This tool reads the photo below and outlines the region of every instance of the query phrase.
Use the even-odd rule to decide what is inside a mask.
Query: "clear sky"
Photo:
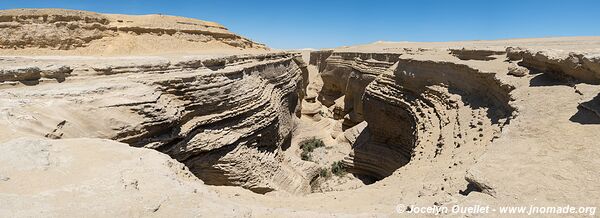
[[[416,0],[408,1],[362,0],[294,0],[255,0],[251,1],[233,0],[208,1],[188,0],[0,0],[0,9],[25,8],[62,8],[87,10],[105,13],[138,14],[158,13],[182,16],[217,22],[227,27],[232,31],[274,48],[322,48],[369,43],[380,40],[389,41],[445,41],[514,38],[560,36],[585,36],[600,35],[600,0],[493,0]]]

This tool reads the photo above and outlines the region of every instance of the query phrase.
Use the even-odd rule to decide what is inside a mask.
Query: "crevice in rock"
[[[440,61],[422,61],[402,58],[400,54],[390,55],[383,54],[373,55],[321,51],[310,53],[317,56],[310,61],[320,70],[319,74],[323,80],[323,86],[317,99],[332,112],[334,120],[342,120],[343,132],[354,132],[350,140],[351,150],[343,160],[346,170],[359,178],[369,178],[366,184],[383,179],[393,174],[398,169],[414,161],[418,164],[425,164],[436,159],[453,158],[464,164],[473,163],[469,156],[454,157],[462,152],[473,151],[480,154],[491,141],[498,137],[503,126],[509,123],[515,109],[510,104],[512,87],[502,83],[492,73],[482,72],[466,65]],[[351,128],[362,122],[367,123],[357,131]],[[504,51],[497,54],[493,52],[489,55],[503,55]]]
[[[497,81],[492,73],[482,72],[466,65],[439,61],[421,61],[402,57],[404,53],[371,53],[322,51],[311,54],[311,61],[317,65],[306,65],[297,54],[288,53],[230,56],[208,59],[115,64],[111,66],[99,65],[86,66],[87,76],[117,78],[126,76],[132,80],[119,86],[107,84],[88,92],[96,94],[97,113],[116,114],[115,117],[99,117],[98,123],[108,126],[102,136],[138,147],[156,149],[183,163],[199,178],[209,185],[239,186],[262,194],[274,191],[282,191],[297,195],[319,192],[356,189],[382,180],[408,165],[423,165],[444,160],[449,170],[471,165],[473,156],[479,155],[511,119],[514,109],[509,105],[511,87]],[[322,140],[324,145],[303,158],[299,143],[308,137]],[[68,138],[73,136],[74,128],[87,128],[71,118],[68,124],[56,131],[56,137]],[[110,91],[120,89],[142,94],[118,96],[117,101]]]

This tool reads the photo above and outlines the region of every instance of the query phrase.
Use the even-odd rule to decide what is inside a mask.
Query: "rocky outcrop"
[[[90,47],[95,49],[97,44],[105,47],[101,50],[97,50],[96,53],[105,53],[112,49],[121,49],[110,47],[118,46],[125,47],[130,50],[119,52],[144,52],[146,46],[141,41],[155,40],[154,49],[162,48],[165,52],[178,49],[178,44],[190,44],[186,50],[194,50],[195,44],[218,43],[240,49],[256,49],[265,50],[266,46],[254,42],[230,32],[224,27],[215,23],[180,17],[160,15],[143,15],[139,16],[100,14],[92,12],[57,9],[16,9],[0,11],[0,49],[48,48],[46,49],[69,50]],[[172,42],[169,44],[156,42],[163,40]],[[155,38],[150,40],[148,35]]]
[[[323,71],[323,70],[326,66],[326,60],[333,52],[333,50],[319,50],[317,51],[312,51],[310,52],[309,63],[310,65],[317,66],[319,72]]]
[[[69,66],[65,66],[49,65],[50,66],[38,67],[11,67],[3,69],[0,69],[0,82],[8,82],[10,81],[15,82],[19,81],[24,82],[37,82],[43,78],[51,79],[55,79],[59,81],[64,81],[67,76],[70,76],[72,70]]]
[[[587,110],[591,112],[595,115],[596,119],[596,120],[600,120],[600,94],[598,94],[592,99],[588,101],[579,103],[579,107],[583,109]]]
[[[339,54],[334,52],[326,60],[326,66],[321,74],[324,83],[320,98],[327,105],[329,100],[339,98],[345,100],[343,106],[335,104],[335,108],[341,107],[341,113],[348,128],[366,120],[367,125],[359,134],[352,128],[345,134],[352,138],[353,151],[344,161],[351,172],[378,180],[390,175],[397,169],[413,159],[423,159],[432,160],[442,153],[452,153],[472,149],[483,149],[499,134],[500,128],[506,124],[512,116],[513,107],[508,103],[512,100],[508,93],[514,88],[502,83],[494,77],[494,73],[485,73],[467,66],[448,62],[424,61],[401,58],[400,54],[393,55],[360,53],[353,54],[343,53]]]
[[[538,73],[545,73],[558,79],[565,80],[571,80],[573,83],[579,81],[592,84],[600,84],[600,56],[596,53],[580,53],[568,52],[557,50],[544,50],[538,51],[531,49],[526,49],[510,47],[506,50],[509,59],[513,61],[519,61],[518,64],[531,69]]]
[[[345,120],[347,125],[353,125],[364,121],[361,96],[362,97],[365,87],[379,75],[389,68],[398,58],[401,54],[387,54],[351,53],[333,53],[318,67],[323,69],[320,74],[324,84],[319,95],[319,99],[324,105],[329,106],[334,105],[337,99],[342,98],[343,106],[338,104],[338,108],[343,108],[343,114],[348,116]]]
[[[63,62],[73,73],[63,83],[57,83],[52,80],[43,80],[35,86],[23,86],[15,76],[5,86],[1,95],[4,107],[1,113],[6,122],[5,128],[24,134],[52,138],[67,138],[90,137],[105,138],[127,143],[132,146],[151,148],[161,151],[190,167],[191,171],[208,184],[241,186],[260,193],[276,190],[283,190],[292,193],[307,193],[310,189],[311,170],[299,171],[295,168],[304,164],[288,161],[280,152],[289,146],[294,117],[300,110],[298,102],[305,91],[303,81],[306,66],[294,54],[282,53],[257,55],[244,55],[190,59],[156,59],[113,60],[110,65],[105,64],[106,60],[87,61],[75,60],[70,65],[68,59]],[[47,60],[40,59],[38,65],[44,65]],[[27,66],[22,69],[39,69],[34,66]],[[9,62],[20,62],[18,57]],[[22,104],[10,103],[18,101]]]
[[[487,74],[465,66],[445,62],[421,61],[402,59],[393,68],[393,74],[382,74],[367,86],[362,97],[365,119],[368,124],[369,140],[362,144],[355,144],[354,151],[348,162],[355,171],[381,179],[392,174],[396,169],[406,164],[412,159],[434,159],[442,153],[451,153],[465,149],[473,148],[484,149],[499,132],[500,128],[506,124],[511,117],[513,109],[509,104],[512,87],[502,84],[491,74]]]

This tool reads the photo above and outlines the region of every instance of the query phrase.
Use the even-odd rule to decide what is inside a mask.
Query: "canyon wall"
[[[598,182],[600,116],[599,37],[527,39],[437,43],[383,42],[311,52],[308,67],[296,52],[270,52],[262,45],[232,33],[217,23],[163,15],[130,16],[55,9],[20,9],[0,11],[0,202],[0,214],[11,216],[143,216],[282,216],[394,216],[418,206],[488,205],[492,206],[547,205],[593,206],[600,203]]]
[[[280,153],[289,146],[295,116],[300,110],[299,100],[305,93],[302,77],[306,77],[306,67],[300,58],[288,53],[257,54],[204,58],[164,59],[141,58],[128,60],[110,59],[75,60],[63,59],[60,66],[46,67],[56,60],[38,59],[36,65],[31,62],[21,65],[13,62],[28,61],[18,58],[4,61],[10,65],[4,68],[1,84],[4,122],[2,134],[5,139],[15,138],[10,132],[27,135],[57,139],[66,138],[105,138],[127,143],[132,146],[156,149],[187,165],[191,171],[208,184],[241,186],[260,193],[276,190],[284,190],[294,193],[307,193],[311,176],[290,166],[303,167],[303,163],[293,163]],[[56,75],[49,72],[60,72],[64,75],[59,79],[46,75]]]
[[[298,54],[269,52],[265,46],[233,33],[218,23],[181,17],[162,15],[123,15],[59,9],[15,9],[0,11],[0,53],[19,56],[0,58],[0,82],[3,124],[0,131],[5,140],[21,137],[43,137],[52,139],[93,138],[109,139],[135,146],[158,150],[185,164],[193,173],[207,184],[240,186],[259,193],[281,190],[297,194],[310,192],[309,183],[315,171],[312,166],[283,156],[282,152],[289,147],[295,120],[301,110],[299,103],[306,93],[307,67]],[[114,55],[128,55],[113,57],[98,57]]]
[[[487,145],[500,133],[501,127],[508,123],[514,109],[509,103],[511,99],[509,92],[514,88],[495,79],[493,73],[482,72],[468,66],[450,62],[406,59],[400,54],[370,53],[359,53],[319,51],[311,53],[318,57],[326,55],[326,60],[313,63],[318,65],[323,82],[323,87],[319,96],[324,105],[332,107],[338,119],[342,119],[346,128],[352,128],[363,121],[368,125],[359,125],[362,130],[357,137],[351,140],[353,148],[352,153],[343,161],[351,172],[378,180],[389,176],[397,169],[415,159],[427,159],[431,162],[442,153],[461,153],[474,150],[484,151]]]

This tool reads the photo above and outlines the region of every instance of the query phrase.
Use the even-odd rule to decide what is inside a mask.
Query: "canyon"
[[[121,15],[57,9],[16,9],[0,11],[0,181],[0,214],[12,217],[33,216],[115,216],[304,217],[308,216],[393,217],[410,210],[410,205],[434,206],[477,205],[505,206],[519,204],[593,206],[600,205],[599,173],[600,133],[600,37],[572,37],[451,42],[385,42],[318,50],[285,51],[272,49],[231,32],[217,23],[167,15]],[[316,144],[314,148],[306,149],[308,142]]]

